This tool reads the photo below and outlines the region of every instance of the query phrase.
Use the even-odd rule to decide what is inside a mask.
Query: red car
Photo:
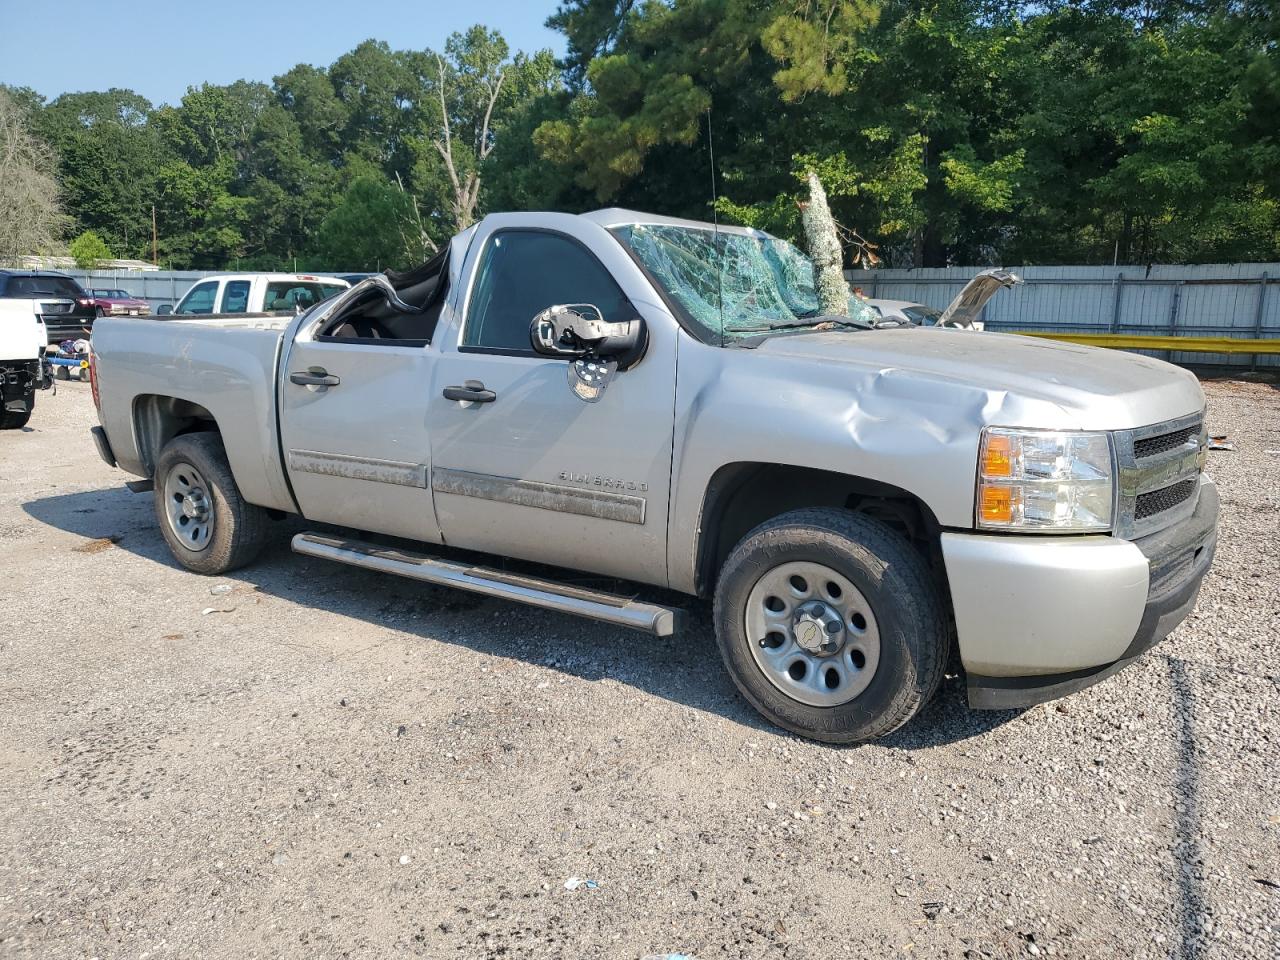
[[[126,291],[119,289],[110,289],[96,288],[88,291],[89,295],[94,299],[97,316],[113,315],[118,316],[149,316],[151,312],[150,304],[144,300],[134,297]]]

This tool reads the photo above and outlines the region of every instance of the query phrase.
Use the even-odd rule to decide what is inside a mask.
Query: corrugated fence
[[[997,294],[983,312],[987,329],[998,331],[1032,331],[1280,338],[1280,263],[1134,267],[1062,266],[1012,267],[1025,283]],[[919,302],[942,309],[982,267],[953,267],[937,269],[846,271],[849,283],[871,297]],[[67,271],[85,287],[118,287],[149,301],[154,308],[164,303],[175,304],[192,284],[213,272],[185,271]],[[1231,366],[1280,366],[1280,356],[1174,353],[1169,358],[1178,363]]]
[[[1280,263],[1134,267],[1063,266],[1010,267],[1025,283],[997,294],[985,308],[983,319],[988,330],[1235,337],[1258,339],[1280,338]],[[943,309],[982,267],[954,267],[937,269],[846,271],[846,277],[868,297],[912,301]],[[1188,364],[1223,366],[1278,366],[1280,357],[1266,356],[1141,351]]]

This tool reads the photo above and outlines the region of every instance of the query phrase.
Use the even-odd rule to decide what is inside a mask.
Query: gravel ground
[[[1230,433],[1237,450],[1210,455],[1224,504],[1220,551],[1193,617],[1133,668],[1067,700],[1021,712],[970,714],[955,680],[907,729],[879,744],[844,750],[799,740],[762,724],[731,689],[706,628],[663,641],[539,611],[294,557],[284,536],[253,568],[213,581],[178,570],[153,523],[150,497],[131,495],[98,459],[86,433],[95,420],[86,385],[63,383],[56,397],[42,396],[28,432],[0,434],[0,838],[0,955],[7,957],[638,957],[679,952],[696,957],[1280,957],[1280,454],[1280,390],[1259,383],[1208,382],[1211,429]],[[565,889],[569,877],[597,880],[598,888]]]

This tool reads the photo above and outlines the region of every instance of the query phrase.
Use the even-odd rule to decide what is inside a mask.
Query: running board
[[[580,616],[661,636],[669,636],[682,626],[683,612],[677,609],[533,577],[443,560],[373,544],[310,533],[299,533],[292,539],[292,549],[297,553],[376,571],[394,574],[437,585],[457,588]]]

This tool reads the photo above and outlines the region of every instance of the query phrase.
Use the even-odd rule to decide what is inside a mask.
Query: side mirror
[[[591,304],[567,304],[548,307],[533,318],[530,329],[530,339],[534,351],[541,355],[572,359],[587,358],[612,359],[620,362],[625,367],[635,362],[637,349],[643,345],[643,321],[640,317],[620,322],[608,323],[598,308]]]
[[[599,401],[618,368],[625,369],[637,362],[644,353],[647,337],[642,318],[612,323],[606,321],[598,308],[590,304],[567,304],[548,307],[535,316],[531,324],[530,338],[534,351],[541,355],[571,359],[567,372],[568,384],[572,392],[582,401],[593,403]]]
[[[173,314],[173,306],[169,304],[162,304],[156,309],[155,314],[158,316],[165,316]]]

